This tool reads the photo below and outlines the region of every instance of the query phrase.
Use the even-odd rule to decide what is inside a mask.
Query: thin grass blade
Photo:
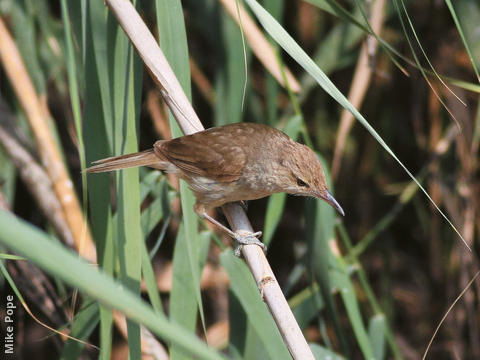
[[[356,118],[388,153],[392,156],[408,175],[419,187],[428,199],[461,239],[467,248],[472,251],[459,231],[450,220],[438,206],[424,188],[390,148],[383,139],[377,132],[331,81],[325,74],[273,17],[254,0],[245,0],[249,5],[265,29],[282,47],[296,61],[312,76],[316,79],[320,86],[341,105],[353,114]]]

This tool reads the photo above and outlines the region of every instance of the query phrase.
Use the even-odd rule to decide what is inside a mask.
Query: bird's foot
[[[240,201],[239,202],[240,205],[246,213],[248,210],[248,202],[246,200],[242,200]]]
[[[237,245],[234,251],[234,255],[238,257],[240,257],[243,246],[248,245],[256,245],[260,246],[263,250],[265,253],[267,249],[267,248],[265,244],[261,242],[258,238],[262,235],[262,231],[259,231],[254,233],[246,232],[241,233],[235,232],[233,237],[237,243]]]
[[[209,215],[204,211],[196,210],[200,215],[203,218],[209,221],[232,237],[237,243],[234,253],[237,257],[240,257],[241,251],[244,245],[259,245],[266,253],[266,246],[257,238],[263,235],[261,231],[253,233],[252,232],[244,231],[234,232],[223,225]]]

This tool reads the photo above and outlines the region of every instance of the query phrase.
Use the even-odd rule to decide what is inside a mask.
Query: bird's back
[[[262,124],[246,123],[237,123],[213,128],[204,131],[170,140],[157,142],[154,149],[158,155],[166,158],[176,166],[185,172],[210,178],[220,182],[228,182],[236,180],[241,176],[246,166],[254,160],[278,150],[278,142],[289,142],[289,138],[279,130]]]

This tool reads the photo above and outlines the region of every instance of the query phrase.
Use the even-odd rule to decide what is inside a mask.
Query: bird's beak
[[[333,196],[328,190],[326,190],[323,192],[325,193],[319,196],[333,207],[343,216],[345,216],[345,215],[344,211],[340,205]]]

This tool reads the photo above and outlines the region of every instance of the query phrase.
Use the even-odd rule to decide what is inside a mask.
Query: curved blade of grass
[[[286,193],[278,193],[270,196],[268,200],[267,208],[265,218],[265,222],[263,230],[263,235],[262,239],[264,243],[268,246],[272,239],[275,231],[281,218],[283,211],[285,203],[286,197]],[[296,141],[298,135],[301,131],[302,121],[302,117],[296,115],[289,119],[286,125],[282,130],[284,132],[291,138]]]
[[[411,20],[403,0],[401,0],[402,7],[408,21],[410,27],[417,43],[423,55],[434,74],[437,78],[447,89],[452,95],[456,98],[465,106],[467,106],[465,102],[458,97],[448,86],[443,80],[437,72],[434,67],[422,46],[416,31]],[[420,64],[418,64],[419,66],[420,68]]]
[[[321,87],[341,105],[355,116],[358,120],[377,141],[397,162],[417,185],[442,216],[461,239],[467,248],[472,251],[459,231],[433,200],[428,193],[408,169],[400,160],[371,125],[367,121],[361,114],[348,100],[323,72],[273,17],[254,0],[245,0],[248,4],[265,29],[280,45],[283,49],[309,73],[315,78]]]
[[[466,37],[463,31],[460,20],[458,18],[453,5],[452,4],[451,0],[445,0],[456,26],[463,43],[463,44],[471,62],[478,81],[480,82],[480,76],[478,67],[476,62],[474,58]],[[476,21],[476,22],[478,26],[478,21]],[[478,16],[476,19],[478,20]],[[459,6],[458,4],[455,5]],[[462,19],[463,21],[463,16]]]
[[[454,85],[469,91],[480,93],[480,85],[453,78],[446,76],[442,76],[443,79]]]
[[[87,25],[86,31],[92,34],[91,48],[90,50],[94,57],[95,65],[98,70],[99,88],[99,92],[101,108],[100,109],[107,126],[105,127],[106,133],[106,139],[109,150],[109,154],[113,154],[113,139],[111,119],[113,118],[113,111],[111,83],[110,79],[112,56],[113,56],[112,47],[108,45],[108,40],[112,38],[115,30],[114,21],[103,3],[94,1],[87,1],[87,5],[89,9],[89,21]],[[89,74],[86,70],[85,73],[88,79]]]
[[[142,211],[141,218],[142,231],[147,237],[157,225],[164,217],[162,205],[162,198],[156,198]]]
[[[407,71],[404,68],[393,56],[392,53],[403,59],[400,53],[397,51],[375,33],[371,27],[366,16],[362,16],[366,24],[363,24],[353,15],[336,1],[334,0],[305,0],[328,12],[339,17],[340,18],[345,21],[353,24],[357,26],[367,33],[375,37],[379,43],[380,46],[385,50],[387,55],[394,64],[406,75],[408,75]],[[361,5],[356,1],[358,10],[363,11]]]
[[[262,240],[265,244],[265,245],[269,246],[273,238],[276,229],[281,219],[285,205],[286,197],[286,193],[277,193],[272,195],[268,197],[267,207],[265,217],[265,223],[263,229],[263,233]]]
[[[83,218],[87,219],[87,202],[88,198],[87,187],[87,179],[85,171],[86,165],[85,149],[83,137],[82,120],[82,116],[80,108],[80,101],[79,90],[77,80],[77,67],[76,58],[74,54],[73,43],[69,15],[68,4],[66,0],[61,0],[61,5],[62,21],[64,25],[64,33],[66,49],[66,60],[68,79],[70,99],[74,121],[76,134],[77,134],[78,148],[77,150],[79,155],[81,170],[82,194]],[[85,220],[83,233],[86,234],[88,224]]]
[[[301,291],[297,294],[289,299],[289,304],[291,308],[300,327],[304,329],[310,324],[313,319],[325,306],[323,299],[320,293],[319,288],[317,284],[313,284],[313,285]]]
[[[112,48],[114,55],[111,61],[112,104],[114,104],[112,124],[114,155],[133,153],[137,151],[137,131],[141,100],[141,90],[143,74],[143,65],[139,58],[134,54],[133,47],[126,35],[117,23],[115,24],[113,37],[109,38],[108,46]],[[119,276],[125,286],[135,293],[140,293],[141,268],[142,253],[141,249],[143,237],[141,228],[139,168],[129,168],[115,173],[117,196],[117,228],[116,239],[118,245],[117,249],[119,268]],[[135,323],[127,319],[127,324],[129,356],[132,360],[141,358],[140,327]]]
[[[480,271],[477,271],[477,272],[468,283],[461,292],[456,298],[447,310],[446,312],[438,324],[428,344],[422,357],[422,360],[425,360],[429,351],[430,348],[437,334],[447,317],[455,306],[471,286],[480,274]]]
[[[187,239],[186,237],[185,226],[181,223],[176,237],[173,260],[173,267],[172,286],[170,294],[170,317],[184,328],[189,330],[195,334],[196,327],[198,303],[195,297],[190,295],[195,293],[197,285],[191,275],[191,270],[188,264]],[[204,265],[208,251],[209,240],[208,242],[209,232],[200,234],[199,244],[203,247],[200,250],[199,263],[197,263],[197,271],[200,272]],[[172,344],[170,351],[170,355],[171,359],[194,359],[190,356],[187,356],[181,348]]]
[[[39,94],[46,94],[46,81],[45,74],[40,63],[41,63],[37,38],[39,36],[35,22],[35,2],[17,1],[10,2],[11,10],[11,23],[17,46],[22,56],[22,58],[34,84]]]
[[[404,21],[400,11],[400,5],[398,4],[398,0],[394,0],[394,4],[397,11],[400,22],[406,39],[417,66],[425,80],[437,99],[454,120],[458,128],[461,129],[460,124],[454,115],[443,100],[441,98],[429,80],[426,73],[425,69],[421,65],[418,57],[415,51],[411,40],[409,35],[408,35]],[[439,78],[440,78],[431,64],[427,56],[422,47],[411,22],[403,2],[402,3],[404,12],[410,25],[410,26],[420,48],[429,65],[433,70],[434,74]],[[447,88],[462,104],[467,105],[455,95],[441,79],[440,80]]]
[[[331,14],[336,16],[342,20],[353,24],[357,26],[367,33],[371,32],[370,31],[367,26],[363,24],[353,15],[346,9],[340,5],[337,1],[333,0],[304,0],[307,2]]]
[[[87,301],[76,315],[70,334],[72,337],[86,341],[97,325],[99,320],[99,308],[98,304],[90,301]],[[60,360],[77,359],[80,357],[81,353],[85,346],[85,344],[68,338],[63,348],[60,356]]]
[[[230,279],[230,287],[241,304],[243,309],[247,315],[249,321],[262,341],[264,346],[271,358],[276,360],[285,359],[292,359],[284,343],[277,327],[268,311],[266,306],[258,295],[258,289],[246,264],[241,260],[233,255],[233,251],[229,250],[223,251],[220,257],[221,264],[227,272]]]
[[[51,241],[48,235],[24,221],[5,211],[0,211],[0,241],[13,251],[27,258],[52,275],[61,279],[70,285],[79,289],[108,307],[117,309],[136,322],[143,324],[165,341],[176,343],[186,351],[193,354],[199,358],[208,360],[223,359],[221,355],[209,348],[192,334],[176,324],[170,322],[156,312],[141,299],[139,295],[130,291],[122,284],[113,280],[110,276],[81,259],[77,255],[66,249],[56,242]]]
[[[152,193],[153,192],[157,198],[154,202],[156,203],[159,198],[159,206],[162,210],[163,216],[163,224],[159,235],[156,241],[153,245],[149,253],[150,260],[151,260],[160,247],[162,243],[171,219],[170,206],[171,200],[178,197],[177,193],[173,193],[169,194],[168,185],[163,176],[159,184],[162,186],[157,186],[152,189]]]
[[[222,11],[220,19],[221,34],[224,46],[222,49],[224,53],[225,61],[225,67],[220,69],[217,74],[216,85],[216,99],[214,107],[215,111],[215,125],[219,126],[231,123],[241,122],[242,116],[243,88],[241,84],[246,84],[247,81],[245,68],[248,67],[249,61],[251,57],[249,49],[245,49],[245,58],[242,46],[242,34],[235,22],[229,15]]]
[[[372,346],[374,353],[374,358],[377,360],[381,360],[385,358],[385,332],[387,325],[385,315],[379,314],[370,318],[369,325],[369,335]]]
[[[357,341],[365,359],[374,359],[373,350],[367,331],[364,325],[355,293],[355,291],[347,270],[346,265],[340,257],[335,258],[336,265],[335,268],[330,271],[332,285],[338,287],[341,296],[344,304]]]
[[[166,57],[188,98],[191,99],[191,88],[190,69],[187,40],[182,5],[180,0],[155,0],[157,21],[160,45]],[[204,333],[206,332],[204,313],[200,290],[200,276],[201,272],[198,266],[200,253],[199,250],[198,219],[193,210],[195,199],[191,191],[185,182],[181,180],[180,187],[181,201],[185,228],[186,242],[186,248],[191,275],[195,285],[195,289],[194,293],[198,306]],[[170,111],[169,112],[169,119],[173,137],[181,136],[182,132]],[[191,293],[184,295],[191,296]]]
[[[376,34],[373,32],[368,23],[366,25],[362,24],[358,19],[347,10],[341,6],[338,2],[331,0],[304,0],[338,17],[344,21],[353,24],[368,34],[374,36],[392,61],[404,74],[408,76],[408,72],[404,69],[392,55],[393,54],[415,68],[417,68],[417,64],[404,56],[397,50]],[[455,85],[470,91],[480,93],[480,87],[476,84],[471,83],[441,75],[440,77],[454,85]],[[431,74],[431,72],[423,68],[426,73]]]
[[[266,94],[266,101],[267,115],[266,113],[267,122],[265,122],[271,126],[275,126],[277,121],[278,103],[278,93],[279,85],[273,77],[269,72],[265,72],[266,76],[265,80]],[[284,12],[285,4],[285,0],[265,0],[263,3],[265,8],[269,11],[270,14],[279,21],[281,21]],[[274,43],[274,51],[278,54],[278,45]]]
[[[246,94],[247,87],[248,77],[247,52],[243,27],[240,9],[239,0],[235,0],[237,17],[238,17],[240,34],[241,34],[242,48],[243,61],[244,73],[244,79],[242,91],[242,95],[241,100],[242,98],[241,107],[241,113],[242,111],[243,113]]]
[[[107,18],[105,14],[105,6],[100,2],[86,1],[85,21],[81,22],[86,24],[85,29],[84,58],[85,91],[83,95],[84,107],[84,138],[87,163],[110,156],[113,152],[112,137],[112,118],[109,65],[106,60],[112,58],[107,56],[107,35],[115,29],[111,27],[107,29]],[[110,175],[105,173],[87,177],[91,230],[96,243],[98,263],[107,274],[113,275],[116,262],[115,247],[113,236],[115,227],[110,206],[111,202],[110,193]],[[106,360],[111,359],[113,311],[100,304],[100,359]]]
[[[300,261],[298,261],[288,275],[283,286],[282,285],[282,290],[286,297],[288,297],[291,292],[293,291],[297,284],[302,279],[306,269],[305,268],[305,263],[302,258]]]
[[[195,297],[187,294],[194,294],[197,290],[197,284],[191,275],[192,271],[188,265],[189,263],[188,247],[185,231],[185,225],[181,223],[177,233],[173,256],[173,266],[172,285],[170,293],[170,318],[192,333],[195,333],[198,305]],[[172,359],[193,359],[193,356],[188,356],[176,345],[172,344],[170,351],[170,355]]]
[[[342,356],[324,347],[314,343],[309,344],[309,345],[314,355],[316,360],[344,360],[346,359]]]
[[[415,67],[419,69],[422,75],[434,94],[445,109],[450,115],[460,130],[460,124],[452,112],[441,98],[427,77],[427,70],[422,66],[414,49],[411,41],[406,29],[399,7],[398,0],[394,0],[395,7],[406,39],[408,43],[416,65]],[[435,70],[422,46],[411,21],[405,6],[403,0],[400,0],[405,14],[413,34],[422,53],[428,64],[431,69],[428,73],[433,73],[434,76],[438,78],[441,83],[446,87],[451,94],[465,106],[466,106],[465,102],[460,99],[448,86],[443,80],[441,76]],[[368,21],[368,19],[359,0],[355,0],[358,8],[359,8],[370,33],[374,35],[377,40],[379,36],[375,34]],[[382,47],[386,48],[382,41],[380,43]],[[387,52],[393,62],[394,61],[393,57]]]
[[[228,348],[230,357],[234,359],[245,359],[240,353],[243,353],[245,348],[248,328],[247,316],[239,300],[232,291],[232,289],[229,289],[228,294],[228,320],[230,325],[229,334],[229,339]]]
[[[9,284],[11,289],[15,294],[18,300],[21,304],[23,308],[30,318],[40,325],[48,330],[53,334],[61,335],[66,337],[67,339],[71,339],[81,343],[86,344],[83,340],[78,339],[73,339],[71,335],[69,335],[65,332],[63,332],[52,327],[38,319],[35,315],[31,310],[16,285],[13,279],[10,275],[4,263],[0,261],[0,272],[3,276],[3,280],[5,280]],[[0,213],[5,213],[15,217],[6,211],[0,209]],[[63,288],[63,284],[59,284],[59,288],[61,289]]]
[[[342,259],[355,269],[357,274],[359,283],[366,298],[370,304],[375,316],[381,317],[385,318],[384,335],[390,347],[393,357],[398,360],[404,359],[394,337],[392,329],[388,323],[376,297],[369,283],[366,273],[358,259],[355,255],[351,255],[353,247],[344,225],[340,223],[337,227],[340,236],[348,252],[348,255]],[[375,352],[376,354],[375,345],[372,343]]]
[[[151,262],[151,257],[148,252],[145,241],[140,242],[141,249],[142,263],[141,268],[149,298],[154,309],[162,315],[163,315],[163,309],[156,281],[155,276]],[[112,223],[118,224],[118,217],[116,213],[113,217]],[[154,201],[150,206],[155,206],[159,204]],[[142,213],[142,224],[144,218]]]
[[[246,327],[245,336],[245,344],[242,359],[263,359],[267,360],[269,359],[274,360],[277,358],[272,358],[269,354],[267,349],[264,345],[263,341],[259,336],[255,328],[249,320]]]
[[[9,254],[1,253],[0,255],[0,259],[11,260],[26,260],[26,259],[20,256]]]
[[[329,269],[334,259],[329,246],[329,241],[333,238],[334,222],[335,215],[334,210],[331,206],[322,200],[314,199],[308,199],[305,204],[306,208],[306,218],[307,258],[306,258],[308,274],[318,283],[325,306],[325,310],[326,315],[333,325],[343,353],[347,355],[351,352],[343,331],[340,324],[341,322],[331,290],[334,285],[332,281]],[[328,171],[328,167],[324,166],[326,174],[327,182],[330,186],[330,177]],[[319,160],[324,164],[323,158]],[[328,187],[332,190],[331,186]]]
[[[142,255],[142,272],[145,284],[150,301],[153,307],[159,314],[163,314],[163,309],[156,281],[155,275],[147,248],[145,242],[142,242],[142,249],[141,247]]]
[[[17,181],[17,172],[15,167],[11,159],[5,152],[2,147],[0,150],[0,172],[2,175],[2,193],[5,199],[10,206],[12,206],[15,197],[15,193]]]

